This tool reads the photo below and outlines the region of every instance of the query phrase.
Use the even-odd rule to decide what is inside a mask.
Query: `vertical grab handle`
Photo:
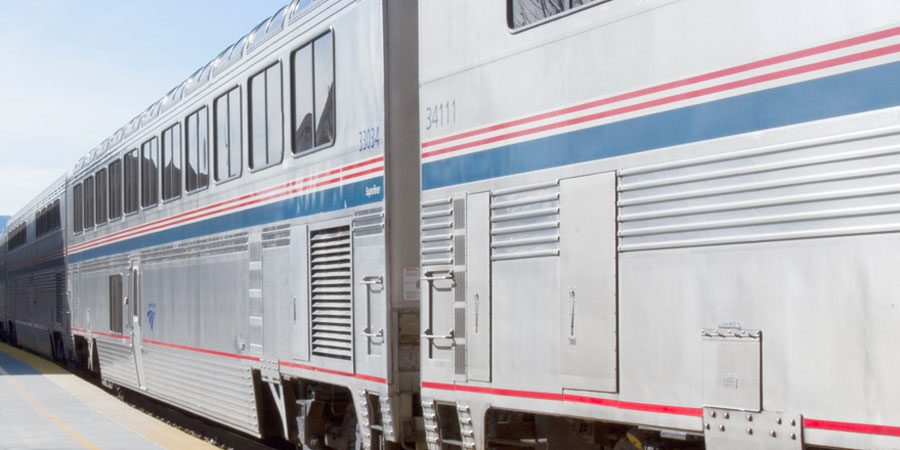
[[[360,334],[370,340],[377,337],[384,337],[384,328],[381,329],[377,332],[373,333],[371,329],[371,290],[373,285],[384,285],[383,277],[379,275],[376,276],[364,276],[360,282],[362,284],[366,286],[366,310],[367,324]]]
[[[575,332],[575,310],[576,304],[575,293],[574,288],[568,288],[568,294],[570,306],[569,340],[573,341],[576,339]]]

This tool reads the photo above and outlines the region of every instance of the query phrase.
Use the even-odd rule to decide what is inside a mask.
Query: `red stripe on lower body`
[[[297,368],[309,371],[354,378],[385,384],[387,379],[379,377],[363,374],[357,374],[341,371],[302,364],[285,361],[279,361],[281,365],[293,368]]]
[[[804,418],[803,425],[805,428],[826,430],[878,435],[900,437],[900,427],[896,426],[892,426],[868,424],[845,422],[832,421]]]
[[[189,351],[237,359],[259,362],[261,358],[249,356],[213,350],[193,347],[181,345],[146,339],[143,342],[155,345]]]
[[[704,409],[700,408],[630,402],[612,399],[565,394],[504,389],[500,388],[459,385],[431,382],[422,382],[422,387],[426,388],[504,396],[589,404],[615,408],[619,409],[668,414],[702,417]]]

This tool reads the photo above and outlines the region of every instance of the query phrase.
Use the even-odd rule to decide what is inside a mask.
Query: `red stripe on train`
[[[660,106],[771,81],[837,66],[865,60],[900,52],[900,44],[893,45],[844,56],[770,73],[764,74],[709,87],[613,109],[517,131],[426,152],[421,155],[426,158],[479,146],[570,126]]]
[[[422,149],[482,134],[588,109],[635,98],[728,76],[760,68],[854,46],[900,35],[900,26],[890,29],[827,44],[727,68],[667,83],[577,105],[469,131],[456,134],[422,143]]]
[[[387,382],[385,378],[362,374],[358,374],[313,366],[286,361],[279,361],[279,363],[284,366],[322,373],[354,378],[383,384]]]
[[[832,421],[804,418],[803,425],[805,428],[868,434],[900,437],[900,427],[858,423]]]
[[[698,408],[644,403],[630,402],[618,400],[558,393],[539,392],[464,385],[458,385],[430,382],[422,382],[422,387],[426,388],[446,390],[525,398],[589,404],[627,410],[631,410],[667,414],[672,414],[699,417],[703,416],[703,408]]]
[[[297,185],[357,168],[382,162],[384,158],[380,156],[374,158],[331,170],[298,180],[285,183],[256,192],[211,204],[206,206],[154,221],[106,235],[78,244],[72,246],[69,250],[71,252],[91,247],[122,237],[126,237],[137,233],[141,231],[145,231],[149,227],[160,224],[222,206],[259,196],[274,191]]]

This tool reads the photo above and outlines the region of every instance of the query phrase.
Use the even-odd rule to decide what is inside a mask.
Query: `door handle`
[[[442,335],[438,335],[432,334],[431,329],[427,329],[423,335],[419,336],[423,339],[431,340],[438,339],[454,339],[455,335],[454,334],[454,330],[451,329],[448,334]]]
[[[570,304],[570,329],[569,338],[572,342],[576,339],[575,332],[575,309],[576,305],[575,294],[574,288],[569,287],[568,293]]]
[[[477,335],[479,331],[479,310],[480,308],[479,293],[475,291],[474,296],[475,309],[474,320],[474,331]]]
[[[451,271],[447,272],[442,275],[435,275],[440,272],[434,271],[426,271],[421,279],[426,281],[445,280],[450,280],[454,279],[454,273]]]
[[[373,276],[364,276],[359,283],[361,284],[370,286],[375,284],[384,285],[383,277],[379,275],[375,275]]]
[[[360,334],[370,339],[384,337],[384,332],[383,328],[379,329],[377,333],[373,333],[371,332],[369,327],[366,327]]]

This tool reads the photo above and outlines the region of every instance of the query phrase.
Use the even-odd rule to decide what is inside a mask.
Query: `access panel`
[[[616,176],[613,172],[561,180],[560,185],[560,287],[559,291],[560,325],[560,375],[563,388],[607,392],[617,392],[617,292],[616,283],[617,261],[616,238]]]

